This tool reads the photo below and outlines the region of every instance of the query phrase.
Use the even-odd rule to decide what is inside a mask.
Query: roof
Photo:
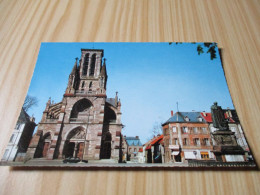
[[[178,122],[183,123],[181,122],[189,123],[187,122],[195,123],[193,122],[200,123],[204,123],[206,122],[204,118],[201,116],[200,112],[176,112],[172,117],[167,120],[164,124],[172,122]],[[189,121],[187,121],[186,122],[185,117],[188,117]],[[202,121],[199,121],[198,118],[202,118]]]
[[[115,98],[106,98],[106,102],[110,104],[115,107],[116,107],[115,102]]]
[[[22,107],[18,120],[19,123],[25,123],[30,122],[30,117],[24,109]]]
[[[161,135],[159,135],[155,137],[148,141],[145,145],[147,145],[145,149],[146,150],[151,149],[151,146],[155,145],[156,143],[160,143],[158,144],[162,143],[163,137],[165,136]]]
[[[135,137],[125,137],[125,139],[128,145],[131,146],[142,146],[142,143],[141,143],[139,138]]]
[[[239,122],[238,118],[236,114],[236,111],[235,113],[231,111],[232,117],[229,117],[226,112],[227,111],[229,110],[222,110],[224,111],[224,115],[227,120],[228,118],[228,121],[232,123],[237,122]],[[211,113],[202,112],[201,115],[205,120],[206,122],[210,123],[214,122],[212,121],[212,117]]]

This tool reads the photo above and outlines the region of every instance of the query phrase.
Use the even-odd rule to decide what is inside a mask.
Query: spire
[[[75,61],[76,59],[74,66],[72,70],[71,75],[75,74],[77,69],[77,62],[78,58],[76,56]]]
[[[117,107],[118,103],[118,92],[116,92],[115,100],[115,104]]]
[[[104,58],[103,66],[102,66],[100,75],[103,76],[107,77],[106,64],[106,58]]]

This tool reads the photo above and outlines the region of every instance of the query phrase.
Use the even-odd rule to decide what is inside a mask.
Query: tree
[[[197,44],[197,51],[198,55],[203,54],[205,49],[206,51],[207,49],[207,52],[205,52],[210,54],[210,58],[211,60],[216,59],[216,53],[217,47],[217,43],[211,42],[206,43],[208,42],[204,43],[203,44],[203,45],[195,43],[192,44]],[[173,43],[174,42],[169,42],[169,45],[172,45]],[[176,42],[176,44],[180,44],[183,42]]]
[[[27,95],[24,102],[23,107],[24,111],[26,111],[26,112],[31,108],[34,106],[37,106],[38,104],[38,99],[37,98],[33,96]]]
[[[149,136],[148,138],[147,136],[147,141],[148,141],[157,136],[162,134],[163,132],[161,123],[157,122],[155,122],[152,129],[151,128],[151,132]]]

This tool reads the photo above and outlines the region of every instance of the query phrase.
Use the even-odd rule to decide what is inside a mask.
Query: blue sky
[[[228,89],[218,54],[216,60],[210,60],[209,54],[205,53],[199,56],[196,50],[197,45],[189,43],[178,44],[158,43],[42,43],[28,94],[32,96],[36,96],[39,100],[38,106],[31,109],[28,113],[33,114],[36,118],[36,122],[40,121],[47,101],[50,96],[56,103],[61,101],[67,85],[69,75],[75,62],[75,58],[81,56],[81,48],[98,49],[104,49],[104,56],[107,60],[107,71],[108,75],[107,92],[107,97],[114,97],[117,90],[122,104],[122,123],[126,126],[123,130],[123,134],[129,136],[134,136],[139,135],[143,143],[151,136],[151,132],[155,124],[162,123],[169,119],[171,110],[177,111],[176,101],[179,106],[179,111],[206,111],[210,112],[210,106],[216,101],[224,108],[234,108],[232,102]]]

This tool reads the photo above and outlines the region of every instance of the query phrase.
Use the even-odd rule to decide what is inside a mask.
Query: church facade
[[[121,122],[121,103],[116,93],[115,98],[107,98],[106,93],[107,77],[106,64],[105,57],[103,60],[104,51],[101,49],[81,49],[81,57],[78,63],[77,57],[72,71],[69,76],[68,83],[65,93],[61,102],[57,103],[52,103],[50,98],[48,101],[37,130],[31,141],[26,154],[31,158],[58,159],[62,159],[70,157],[77,157],[86,160],[111,159],[119,160],[121,150],[121,143],[122,137],[121,132],[123,126]]]

